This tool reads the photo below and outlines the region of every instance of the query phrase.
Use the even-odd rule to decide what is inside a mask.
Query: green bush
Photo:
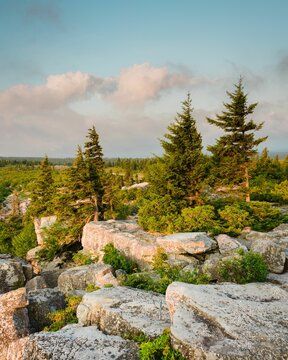
[[[113,268],[115,270],[121,269],[127,272],[128,274],[137,271],[137,264],[131,260],[126,258],[120,251],[115,248],[113,244],[106,244],[103,250],[104,251],[103,262],[106,264],[110,264]]]
[[[281,198],[284,202],[288,202],[288,180],[285,180],[279,184],[275,185],[274,190],[271,192],[275,195]]]
[[[23,228],[22,219],[19,217],[15,217],[13,216],[0,221],[0,253],[5,254],[5,253],[9,254],[13,254],[14,251],[12,243],[12,239],[16,237],[21,231]]]
[[[45,327],[44,331],[54,332],[59,330],[66,325],[69,324],[77,323],[78,321],[76,314],[76,310],[82,299],[81,297],[77,296],[67,296],[66,301],[67,305],[65,309],[55,311],[48,314],[48,317],[50,321],[50,325],[46,327]]]
[[[272,206],[270,203],[266,202],[253,201],[246,205],[251,211],[252,218],[251,223],[254,230],[261,231],[269,231],[277,226],[283,221],[283,217],[279,209]]]
[[[219,210],[220,219],[222,220],[223,224],[223,228],[226,233],[233,235],[237,235],[241,233],[241,232],[245,227],[250,225],[250,216],[249,212],[241,207],[241,203],[236,203],[234,204],[225,206],[223,210]]]
[[[14,254],[19,257],[25,258],[28,251],[33,248],[37,246],[36,234],[35,232],[33,223],[28,223],[19,234],[15,236],[12,240],[13,250]]]
[[[82,252],[84,251],[81,250],[74,254],[73,255],[72,259],[75,264],[80,265],[88,265],[93,263],[96,259],[95,260],[89,255]]]
[[[139,354],[141,360],[185,360],[185,359],[180,352],[172,348],[169,330],[165,330],[162,335],[151,341],[148,341],[141,344]]]
[[[86,292],[91,292],[99,290],[100,288],[99,286],[95,286],[97,285],[90,283],[92,284],[88,284],[85,289]]]
[[[260,254],[250,251],[245,253],[243,250],[239,250],[238,254],[232,258],[228,259],[224,259],[219,263],[218,269],[219,279],[222,281],[227,281],[236,283],[243,284],[251,282],[263,282],[266,280],[268,273],[268,268],[263,258]]]

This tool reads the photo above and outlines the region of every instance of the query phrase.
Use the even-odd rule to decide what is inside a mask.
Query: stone
[[[5,258],[0,258],[0,294],[3,293],[23,287],[25,283],[25,275],[24,275],[22,266],[21,262],[16,259],[11,258],[7,258],[3,257]]]
[[[94,326],[82,327],[78,325],[70,325],[56,332],[46,332],[30,335],[26,340],[24,351],[20,349],[17,360],[80,360],[90,360],[94,359],[101,360],[138,360],[138,347],[134,342],[125,340],[117,336],[109,336],[101,332]]]
[[[274,273],[281,273],[284,271],[284,267],[286,258],[286,254],[285,253],[278,244],[273,241],[269,240],[256,240],[252,242],[251,250],[254,252],[261,254],[264,258],[267,264],[269,270]]]
[[[238,359],[253,360],[267,359],[280,360],[287,359],[288,349],[288,324],[286,316],[288,312],[288,292],[273,284],[255,283],[243,285],[232,284],[210,285],[193,285],[176,282],[167,287],[166,298],[171,317],[171,335],[173,347],[178,350],[188,359],[217,359],[234,360]]]
[[[44,327],[49,325],[50,323],[48,316],[49,313],[58,310],[65,308],[65,300],[63,294],[59,290],[55,289],[45,288],[47,289],[40,289],[28,292],[28,302],[29,300],[28,310],[29,320],[30,318],[31,331],[41,331]]]
[[[77,317],[80,324],[86,325],[97,325],[99,329],[108,334],[115,335],[119,335],[123,337],[140,335],[144,334],[151,338],[157,337],[162,333],[164,329],[170,326],[170,322],[169,313],[165,302],[165,298],[163,295],[132,288],[124,287],[116,287],[114,288],[104,288],[85,295],[77,309]]]
[[[25,288],[19,288],[19,289],[11,291],[7,293],[0,296],[0,359],[6,360],[6,357],[9,345],[17,340],[26,336],[29,334],[29,324],[28,313],[26,307],[28,303]]]
[[[57,218],[56,216],[46,216],[48,217],[35,218],[34,221],[34,226],[38,245],[42,246],[44,243],[44,235],[45,229],[49,228],[50,227],[56,222]]]
[[[193,232],[189,233],[178,233],[156,238],[157,244],[168,254],[172,253],[175,254],[184,254],[186,253],[194,255],[195,254],[202,254],[212,250],[216,248],[216,242],[208,236],[203,232]]]
[[[237,250],[242,249],[245,251],[249,250],[247,248],[247,247],[242,245],[238,240],[231,237],[225,234],[221,234],[216,237],[217,244],[218,242],[219,252],[223,255],[227,255],[233,253],[235,253]]]
[[[32,279],[33,277],[33,270],[32,265],[23,261],[22,264],[22,268],[25,278],[26,281],[28,281]]]
[[[83,250],[88,253],[99,256],[100,261],[103,255],[103,248],[110,243],[112,244],[127,257],[135,261],[142,270],[149,269],[155,254],[157,253],[156,236],[143,231],[137,223],[133,221],[120,221],[111,220],[105,221],[91,222],[85,225],[83,231],[82,241]]]
[[[217,280],[219,276],[218,273],[218,267],[220,262],[223,258],[223,256],[219,254],[211,254],[207,260],[205,260],[205,261],[201,268],[201,272],[207,274],[211,279],[212,280]]]
[[[47,285],[45,279],[41,276],[36,276],[27,282],[25,286],[28,293],[29,292],[35,290],[37,290],[47,288]]]
[[[58,286],[58,280],[59,276],[67,269],[54,269],[52,270],[43,270],[41,273],[41,277],[44,278],[45,282],[46,283],[48,288],[54,288]]]
[[[26,260],[31,264],[33,271],[36,274],[38,274],[42,271],[40,263],[38,259],[39,252],[41,252],[43,248],[42,246],[38,246],[36,247],[31,249],[27,252],[26,256]]]
[[[124,186],[120,189],[123,190],[128,190],[139,189],[144,190],[148,188],[149,187],[149,183],[147,182],[140,182],[142,183],[137,183],[130,186]]]
[[[114,276],[112,266],[100,263],[95,264],[80,266],[68,269],[61,273],[58,279],[58,286],[59,290],[66,294],[70,291],[75,290],[85,290],[87,286],[92,284],[99,287],[103,287],[105,285],[110,284],[114,286],[118,286],[118,280]]]
[[[277,274],[269,273],[267,277],[267,281],[269,281],[275,284],[278,284],[283,288],[287,290],[288,290],[288,272],[281,274]]]

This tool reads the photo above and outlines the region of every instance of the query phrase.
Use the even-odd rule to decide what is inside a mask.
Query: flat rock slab
[[[162,295],[142,290],[125,287],[115,287],[117,288],[102,289],[85,295],[77,309],[77,315],[79,322],[84,325],[97,325],[99,329],[108,334],[119,335],[124,337],[144,334],[152,338],[162,334],[164,329],[170,327],[170,319],[168,309],[165,302],[165,297]]]
[[[98,263],[99,264],[94,264],[75,267],[67,270],[61,273],[58,278],[58,286],[59,290],[66,294],[72,291],[77,290],[85,290],[87,286],[92,284],[99,287],[103,287],[105,285],[110,284],[114,286],[118,286],[118,280],[114,276],[112,267],[109,265]]]
[[[232,284],[212,285],[194,285],[175,282],[168,287],[166,294],[166,299],[170,312],[172,321],[171,332],[173,344],[188,359],[221,359],[230,360],[243,359],[247,360],[264,359],[282,360],[288,358],[288,293],[277,285],[254,283],[243,285]]]
[[[27,338],[24,350],[20,349],[20,353],[18,359],[25,360],[81,360],[113,360],[134,360],[138,359],[138,348],[136,344],[130,341],[127,341],[117,336],[108,336],[99,331],[95,326],[83,327],[76,325],[66,327],[59,331],[52,333],[38,333]]]
[[[164,249],[165,252],[169,254],[171,253],[176,254],[184,254],[186,253],[194,255],[195,254],[201,254],[211,250],[215,249],[217,245],[215,241],[209,237],[208,237],[206,233],[202,232],[190,232],[186,233],[178,233],[157,238],[157,244]]]

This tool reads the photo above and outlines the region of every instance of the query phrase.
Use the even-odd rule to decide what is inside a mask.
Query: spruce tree
[[[182,112],[177,114],[175,121],[168,128],[168,133],[164,135],[164,138],[161,142],[164,152],[163,160],[165,165],[165,174],[167,185],[167,192],[175,201],[182,201],[187,204],[191,205],[199,200],[199,194],[201,187],[204,174],[203,167],[202,140],[201,136],[197,129],[195,120],[192,114],[193,111],[191,98],[189,92],[186,99],[182,104]]]
[[[84,153],[85,157],[85,161],[87,168],[87,180],[86,189],[90,197],[93,202],[95,207],[94,218],[95,221],[99,220],[102,216],[102,200],[104,192],[103,183],[104,167],[103,154],[102,149],[99,142],[99,136],[96,131],[94,126],[88,130],[87,140],[84,146],[85,150]]]
[[[249,179],[249,167],[252,157],[256,155],[258,145],[267,139],[267,137],[256,138],[254,133],[262,128],[263,123],[257,124],[251,119],[247,118],[252,115],[257,104],[255,103],[249,105],[247,99],[247,94],[244,93],[242,78],[239,81],[235,86],[234,92],[226,92],[230,99],[230,103],[224,103],[225,110],[220,114],[216,114],[216,119],[206,118],[210,124],[215,125],[223,130],[225,134],[220,137],[213,146],[209,146],[208,149],[213,155],[213,160],[215,165],[214,169],[222,180],[230,182],[234,185],[239,184],[244,182],[245,187],[246,201],[250,202]]]

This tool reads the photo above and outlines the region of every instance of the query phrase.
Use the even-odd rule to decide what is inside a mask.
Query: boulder
[[[71,268],[61,273],[58,279],[58,286],[59,290],[66,294],[73,290],[85,290],[87,286],[92,284],[99,287],[103,287],[105,285],[110,284],[114,286],[118,286],[118,280],[114,276],[112,266],[100,263],[95,264],[87,265]]]
[[[143,231],[134,221],[120,221],[111,220],[107,221],[90,222],[84,226],[82,240],[81,240],[84,251],[94,255],[98,255],[100,259],[103,254],[102,250],[107,244],[111,243],[126,256],[136,262],[141,269],[147,269],[157,251],[157,246],[155,242],[156,236]]]
[[[216,242],[208,236],[203,232],[192,232],[190,233],[178,233],[157,238],[157,244],[168,254],[172,253],[175,254],[184,254],[186,253],[194,255],[197,254],[202,254],[212,250],[216,248]]]
[[[264,258],[270,271],[274,273],[281,273],[284,271],[284,267],[286,258],[286,254],[285,253],[278,244],[273,241],[269,240],[256,240],[252,242],[251,250],[262,255]]]
[[[40,289],[29,292],[28,297],[29,304],[28,307],[28,312],[32,331],[41,331],[44,327],[49,325],[50,323],[48,316],[49,313],[58,310],[65,308],[65,300],[63,294],[59,290],[46,288],[47,289]]]
[[[35,218],[34,220],[35,234],[36,232],[37,241],[38,245],[42,246],[44,243],[44,235],[45,229],[49,228],[50,227],[56,222],[57,218],[56,216],[46,216],[48,217]]]
[[[31,360],[35,359],[42,360],[90,360],[94,359],[101,360],[116,359],[127,360],[134,360],[138,359],[138,347],[135,343],[123,339],[117,336],[108,336],[99,331],[95,326],[81,327],[78,325],[71,325],[53,333],[46,332],[30,335],[26,340],[24,351],[23,346],[15,360]]]
[[[54,269],[52,270],[43,270],[41,273],[41,277],[44,278],[48,288],[54,288],[58,286],[58,279],[60,275],[61,274],[66,270],[64,269]]]
[[[19,288],[24,286],[25,282],[25,275],[24,275],[22,266],[21,262],[16,259],[9,257],[11,256],[7,257],[3,256],[5,257],[0,258],[0,294],[3,293]]]
[[[273,283],[278,284],[283,288],[287,290],[288,290],[288,272],[287,272],[283,274],[277,274],[269,273],[267,279],[267,281],[269,281]]]
[[[77,309],[77,317],[80,324],[87,325],[97,325],[99,329],[107,334],[118,335],[124,337],[135,336],[144,334],[151,338],[156,337],[162,333],[164,329],[170,326],[170,321],[168,309],[166,305],[164,296],[156,293],[125,287],[114,287],[116,288],[103,289],[92,292],[85,295]]]
[[[31,249],[27,252],[26,256],[26,260],[31,264],[33,271],[35,274],[39,274],[41,271],[41,267],[40,263],[38,259],[39,252],[41,252],[43,248],[41,247],[43,246],[38,246],[36,247]]]
[[[27,301],[26,292],[25,288],[21,288],[9,292],[0,296],[0,359],[6,360],[7,351],[10,344],[28,335],[29,331],[29,324],[28,313],[26,307],[28,303]]]
[[[220,262],[222,258],[224,257],[219,254],[211,254],[204,263],[201,268],[201,272],[206,274],[210,276],[211,280],[217,280],[219,276],[218,273],[218,267]]]
[[[219,252],[223,255],[228,255],[232,253],[235,253],[237,250],[242,249],[245,251],[247,251],[247,247],[242,245],[239,241],[225,234],[221,234],[216,237],[217,244],[218,242]]]
[[[212,285],[193,285],[176,282],[167,287],[166,298],[172,320],[171,333],[173,346],[177,349],[188,359],[221,359],[230,360],[243,359],[247,360],[268,359],[279,360],[287,359],[288,349],[288,333],[287,320],[284,315],[288,313],[288,292],[273,284],[253,283],[245,285],[230,284]]]
[[[36,290],[43,289],[48,287],[45,280],[42,276],[36,276],[27,282],[25,286],[27,291],[28,292]]]

